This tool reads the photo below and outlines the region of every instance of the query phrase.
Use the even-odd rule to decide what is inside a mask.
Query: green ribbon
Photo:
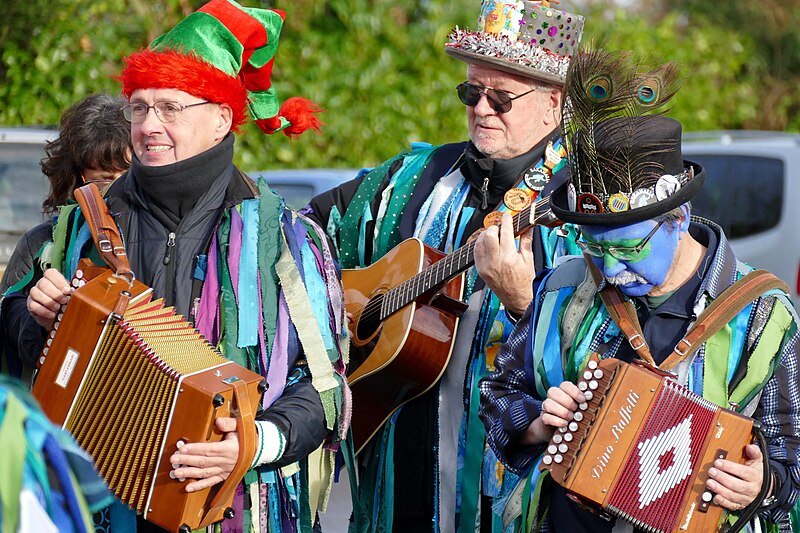
[[[339,260],[342,268],[353,268],[360,265],[360,259],[356,251],[360,238],[361,220],[364,210],[368,207],[378,190],[389,169],[395,161],[405,156],[408,152],[404,152],[386,161],[366,174],[363,178],[353,198],[347,207],[341,222],[340,235]]]
[[[53,231],[53,237],[54,245],[51,265],[63,273],[66,267],[65,262],[65,258],[67,239],[66,240],[67,231],[71,221],[75,219],[80,211],[78,208],[78,203],[62,206],[57,221]]]
[[[703,397],[722,407],[728,407],[728,359],[727,355],[730,351],[731,337],[732,331],[730,325],[727,324],[706,341],[705,353],[708,355],[713,354],[720,355],[715,357],[706,356],[704,360],[703,373]]]
[[[24,427],[24,423],[27,417],[27,411],[23,403],[12,395],[8,395],[6,399],[5,412],[0,429],[0,442],[3,450],[0,456],[0,501],[2,508],[2,531],[13,532],[17,530],[20,510],[20,496],[22,488],[22,477],[27,447]]]
[[[262,310],[267,358],[271,354],[276,330],[278,307],[278,293],[279,281],[275,266],[280,256],[283,236],[281,230],[282,199],[270,189],[262,177],[258,183],[260,200],[259,205],[259,218],[261,222],[258,235],[258,249],[257,254],[259,271],[261,278],[262,304]],[[270,221],[269,225],[265,221]]]

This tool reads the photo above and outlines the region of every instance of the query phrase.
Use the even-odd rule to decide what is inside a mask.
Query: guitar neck
[[[474,263],[474,257],[475,241],[473,240],[387,292],[384,296],[381,308],[381,320],[425,294],[440,287],[446,282],[470,268]],[[519,235],[530,227],[539,224],[548,224],[555,220],[549,208],[549,199],[545,198],[524,209],[512,217],[515,235]]]

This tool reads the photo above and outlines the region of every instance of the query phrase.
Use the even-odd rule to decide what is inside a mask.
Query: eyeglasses
[[[130,103],[122,107],[123,115],[126,120],[133,123],[140,123],[144,121],[151,107],[161,122],[167,123],[172,122],[186,109],[196,106],[199,106],[215,102],[206,101],[185,105],[178,102],[166,101],[159,101],[152,105],[148,105],[140,102]]]
[[[639,259],[641,253],[649,241],[656,233],[663,224],[663,220],[656,224],[646,237],[635,247],[610,246],[606,248],[599,244],[577,240],[577,246],[591,256],[601,258],[607,254],[619,260],[626,261],[630,261]]]
[[[471,107],[475,106],[479,103],[481,96],[485,94],[492,109],[498,113],[506,113],[510,111],[512,107],[512,101],[535,91],[536,87],[524,93],[515,96],[511,96],[508,92],[501,90],[473,85],[468,82],[463,82],[457,86],[457,90],[459,98],[463,104]]]

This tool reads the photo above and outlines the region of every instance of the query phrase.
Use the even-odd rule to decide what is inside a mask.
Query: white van
[[[730,240],[737,258],[755,267],[769,270],[789,285],[795,306],[799,308],[800,278],[800,134],[751,131],[690,132],[683,135],[683,154],[685,159],[697,162],[706,169],[707,177],[702,190],[692,202],[694,213],[719,223]]]

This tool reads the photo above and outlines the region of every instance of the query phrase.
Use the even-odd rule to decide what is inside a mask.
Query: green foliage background
[[[307,133],[293,142],[280,134],[265,136],[249,125],[237,143],[237,162],[245,169],[373,166],[417,140],[438,143],[466,139],[465,111],[453,89],[464,77],[465,66],[442,52],[447,34],[454,25],[472,26],[477,18],[479,0],[242,0],[243,6],[280,8],[288,12],[272,80],[282,100],[296,94],[317,101],[326,109],[322,134]],[[585,43],[593,39],[609,48],[628,49],[662,60],[674,59],[681,64],[686,84],[674,101],[672,115],[683,122],[686,130],[733,129],[800,130],[800,50],[798,32],[800,0],[764,0],[760,3],[645,0],[623,10],[608,0],[564,1],[561,7],[587,15]],[[195,0],[6,0],[0,38],[0,125],[57,124],[62,109],[92,92],[119,92],[113,76],[120,71],[122,56],[144,46],[205,2]]]

